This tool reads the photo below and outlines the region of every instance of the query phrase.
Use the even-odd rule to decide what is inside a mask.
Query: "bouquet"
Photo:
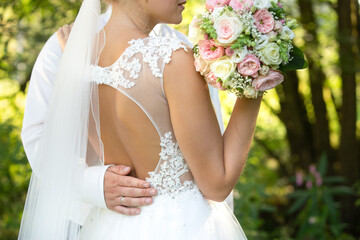
[[[293,39],[295,35],[292,30],[298,26],[296,20],[288,18],[280,0],[206,0],[206,11],[198,16],[194,17],[190,25],[188,38],[193,44],[196,70],[201,74],[210,85],[221,90],[227,90],[234,93],[239,97],[256,98],[262,95],[265,91],[275,87],[284,80],[283,71],[307,68],[307,63],[301,50],[293,45]]]

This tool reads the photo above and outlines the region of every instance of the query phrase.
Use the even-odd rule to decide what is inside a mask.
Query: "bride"
[[[210,98],[207,84],[194,67],[192,50],[178,40],[165,37],[148,37],[150,32],[157,23],[180,24],[185,1],[173,0],[111,0],[112,15],[102,31],[99,24],[100,8],[99,0],[84,0],[64,50],[48,109],[34,165],[38,173],[32,176],[19,235],[19,239],[217,239],[246,239],[245,234],[231,211],[223,201],[229,194],[238,180],[245,163],[252,139],[261,100],[237,99],[228,125],[222,137]],[[126,216],[104,208],[93,208],[83,225],[77,224],[75,219],[82,214],[82,195],[87,187],[83,181],[84,170],[88,165],[125,164],[133,169],[131,175],[146,180],[158,191],[152,205],[141,207],[141,215]],[[120,201],[126,206],[125,198]]]

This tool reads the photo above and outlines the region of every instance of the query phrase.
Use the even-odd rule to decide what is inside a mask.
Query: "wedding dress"
[[[171,60],[172,53],[180,49],[186,50],[185,45],[177,39],[164,37],[148,37],[130,40],[129,45],[115,63],[108,67],[94,66],[94,81],[101,86],[107,86],[114,94],[113,104],[100,104],[101,122],[105,117],[107,122],[114,122],[119,121],[117,113],[117,97],[126,98],[131,107],[141,111],[147,121],[143,124],[151,124],[158,135],[158,142],[147,143],[160,145],[159,159],[157,166],[148,173],[147,181],[157,190],[157,194],[154,198],[153,204],[141,207],[141,214],[134,216],[126,216],[107,209],[99,208],[94,208],[87,218],[80,231],[80,239],[87,240],[144,239],[169,240],[206,239],[222,240],[247,239],[239,223],[226,203],[209,201],[204,198],[195,182],[191,172],[177,143],[172,126],[169,108],[163,86],[163,77],[164,69]],[[142,151],[142,146],[135,146],[131,144],[132,132],[120,131],[129,142],[124,144],[130,154]],[[111,126],[101,124],[101,133]],[[107,142],[104,138],[105,160],[106,156]],[[104,99],[100,96],[100,103]],[[145,141],[147,136],[143,135]]]

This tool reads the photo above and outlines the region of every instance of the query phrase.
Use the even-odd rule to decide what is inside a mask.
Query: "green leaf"
[[[344,186],[334,186],[333,188],[332,186],[330,190],[329,188],[330,193],[334,195],[353,195],[354,193],[354,192],[350,187]]]
[[[285,65],[281,65],[279,69],[281,71],[291,71],[299,69],[303,69],[308,67],[308,64],[304,57],[303,51],[294,45],[290,53],[291,60]]]
[[[319,174],[320,172],[321,176],[325,176],[325,174],[327,170],[327,158],[326,153],[323,153],[321,156],[319,163],[318,170],[319,168]]]
[[[289,194],[288,197],[294,198],[296,197],[300,197],[305,195],[308,196],[309,194],[309,192],[304,190],[298,190],[294,191],[295,192]]]
[[[295,201],[291,206],[288,211],[289,214],[291,214],[295,212],[301,208],[306,202],[308,199],[308,195],[304,195],[302,196]]]
[[[323,177],[323,182],[327,184],[339,183],[343,183],[347,180],[344,177],[340,176],[329,176],[324,178]]]

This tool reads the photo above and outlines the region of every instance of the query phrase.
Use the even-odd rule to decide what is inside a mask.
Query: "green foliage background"
[[[16,1],[0,0],[0,152],[0,240],[16,239],[31,172],[22,145],[20,137],[26,94],[26,88],[36,57],[47,39],[62,25],[72,23],[82,2],[75,0],[20,0]],[[304,239],[315,239],[320,238],[310,230],[302,230],[300,226],[314,216],[314,212],[307,212],[305,207],[290,214],[288,210],[295,201],[289,196],[297,189],[307,190],[294,184],[295,171],[308,171],[298,164],[302,157],[295,157],[289,139],[287,124],[279,117],[282,109],[280,102],[285,91],[281,86],[277,89],[269,91],[265,96],[261,108],[254,139],[245,170],[234,190],[235,202],[235,213],[249,239],[298,239],[300,231],[306,232]],[[321,57],[321,66],[325,74],[325,80],[322,94],[326,105],[326,116],[329,122],[329,139],[331,148],[338,149],[340,145],[341,126],[338,112],[342,102],[342,94],[341,70],[338,65],[339,59],[336,24],[338,15],[330,6],[338,3],[334,0],[327,1],[319,0],[312,0],[316,17],[310,28],[319,25],[318,34],[319,47],[307,57],[314,58]],[[312,99],[312,86],[309,79],[309,69],[296,72],[299,79],[298,89],[306,110],[306,117],[310,124],[316,124],[315,109]],[[354,226],[337,234],[331,231],[333,223],[327,221],[327,217],[319,216],[325,224],[323,239],[356,239],[359,233],[359,226]],[[187,3],[182,24],[173,27],[186,34],[188,25],[193,16],[203,11],[204,0],[191,0]],[[224,121],[226,126],[236,97],[222,92],[221,98]],[[285,8],[290,15],[298,19],[302,17],[299,8],[299,2],[295,0],[287,0]],[[296,45],[306,50],[309,36],[301,26],[296,32]],[[330,174],[339,175],[341,162],[336,160],[330,163]],[[354,188],[353,194],[358,199],[354,210],[359,208],[360,183],[348,186]],[[360,117],[358,110],[356,132],[359,137]],[[315,156],[308,161],[315,164],[319,159]],[[355,109],[359,110],[359,98],[357,98]],[[356,89],[358,97],[360,89],[357,84]],[[340,204],[340,198],[335,198],[336,203]],[[319,186],[318,192],[327,186]],[[303,216],[300,221],[297,217],[300,213]],[[357,83],[360,78],[357,73]],[[292,81],[291,77],[285,81]],[[340,215],[337,219],[341,222]]]

